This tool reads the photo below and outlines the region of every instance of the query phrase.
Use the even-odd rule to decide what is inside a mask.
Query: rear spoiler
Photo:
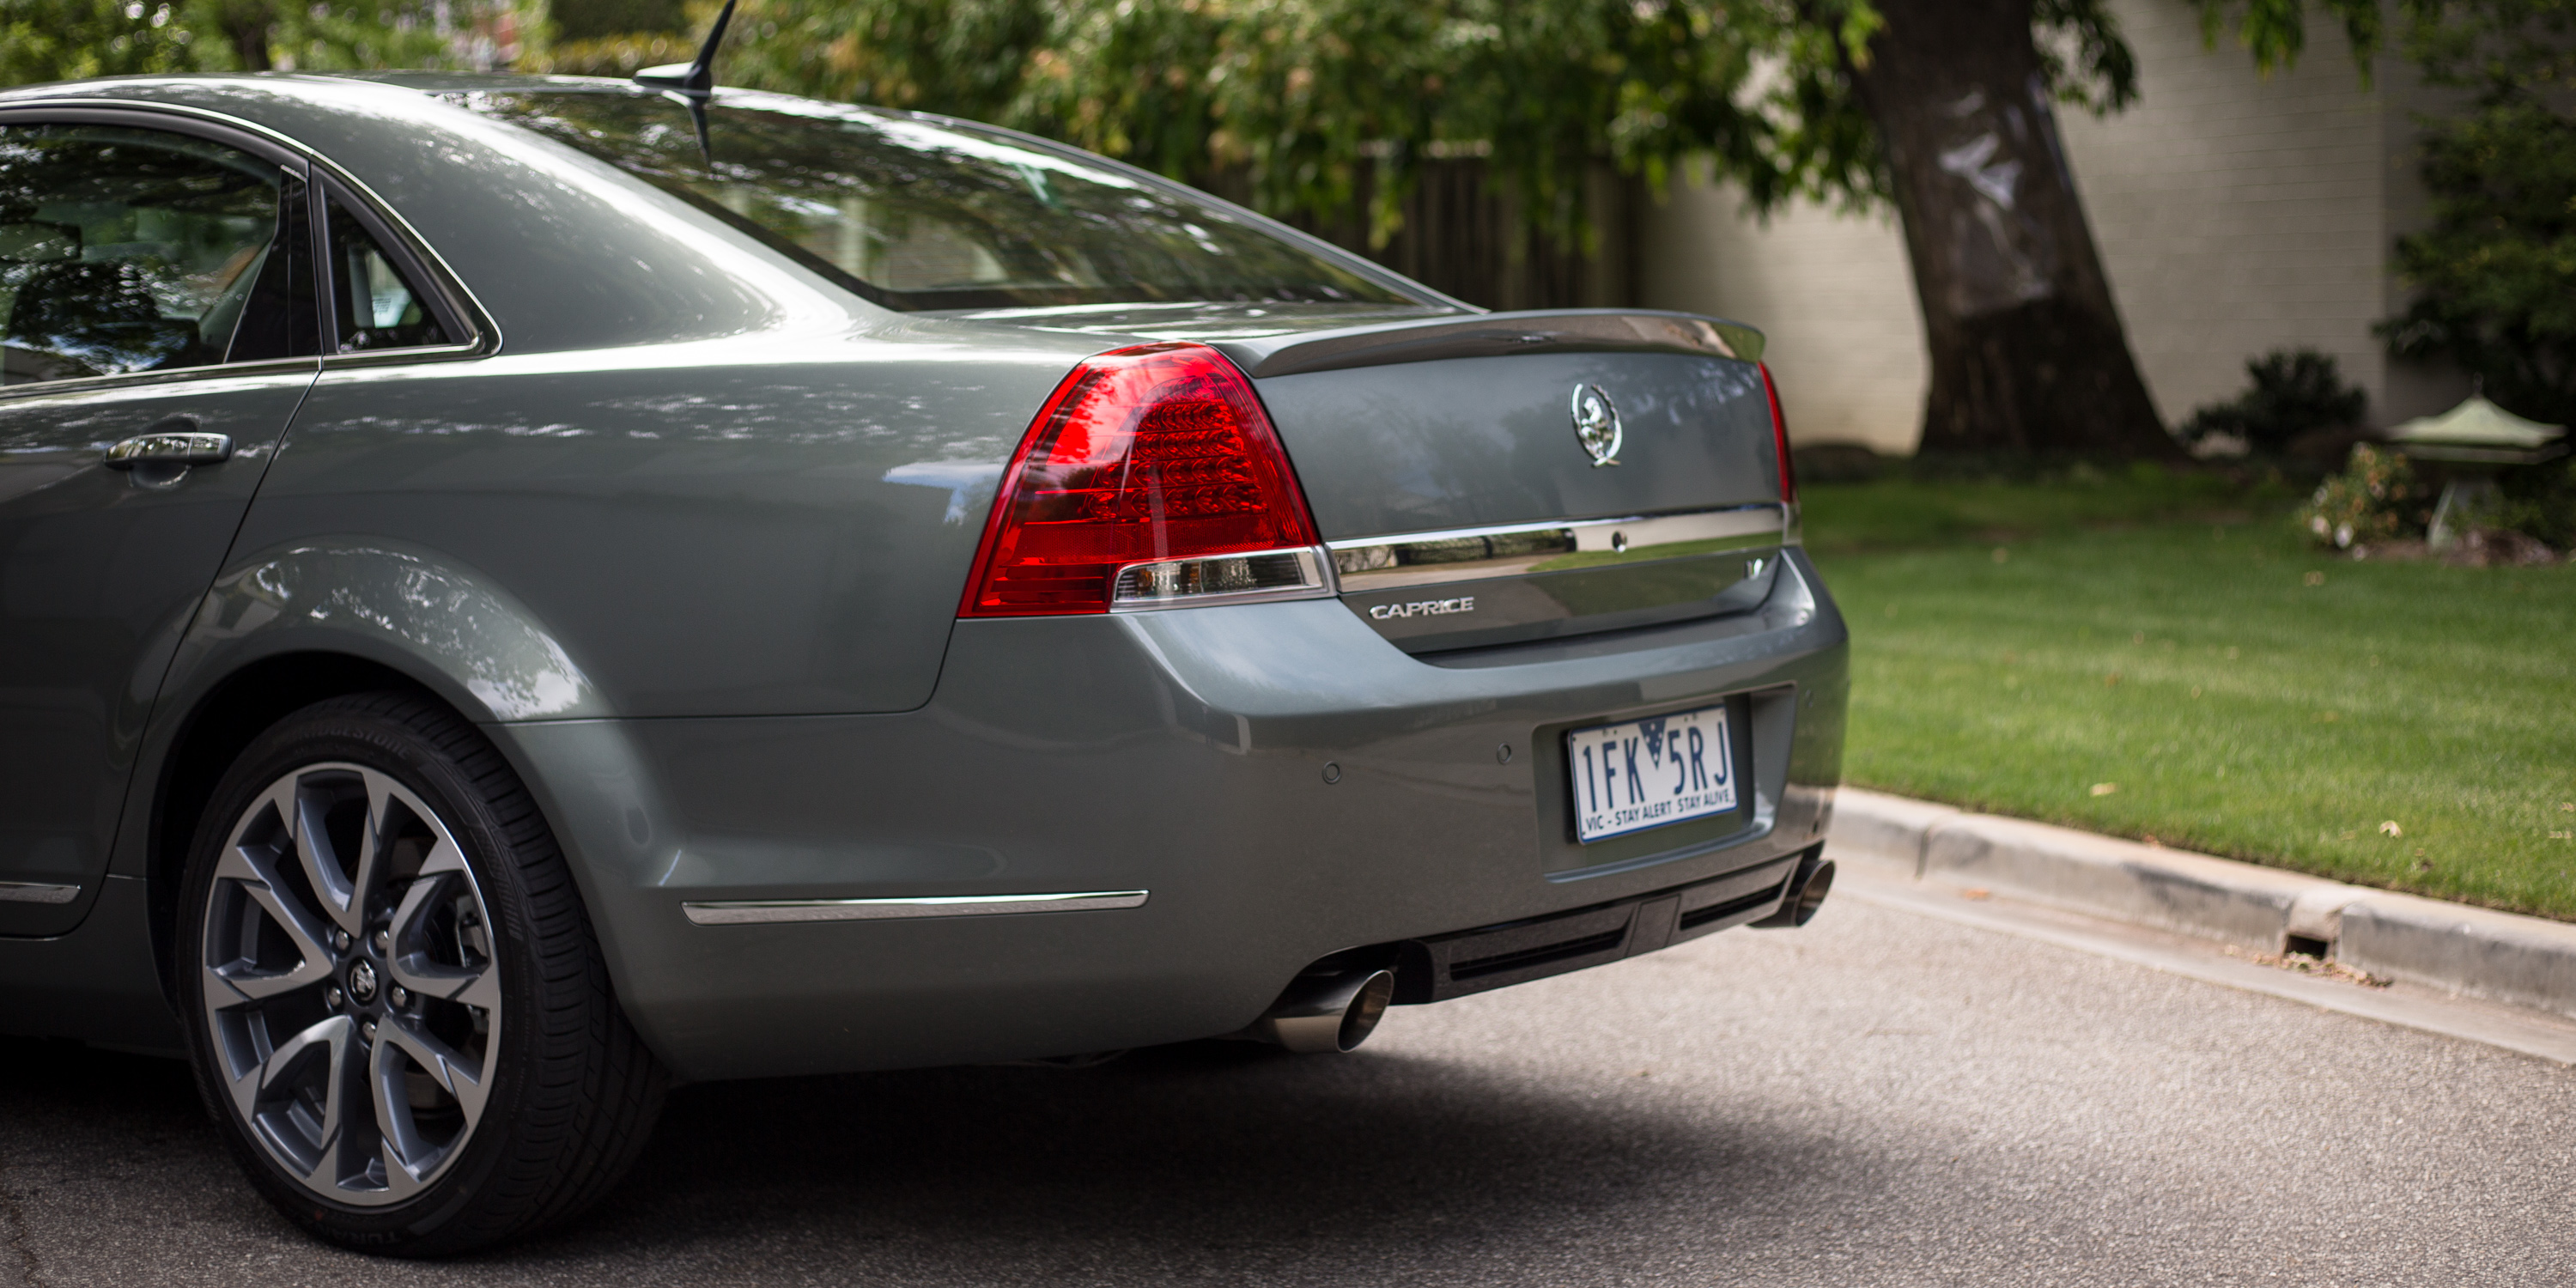
[[[1442,359],[1540,352],[1679,352],[1759,362],[1765,345],[1762,332],[1741,324],[1678,312],[1601,309],[1494,313],[1214,342],[1240,369],[1255,378]]]

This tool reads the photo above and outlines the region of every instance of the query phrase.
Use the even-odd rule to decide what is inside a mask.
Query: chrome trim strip
[[[1519,575],[1569,553],[1638,553],[1640,561],[1654,557],[1650,548],[1687,543],[1726,542],[1711,553],[1783,543],[1791,516],[1787,508],[1772,502],[1704,511],[1572,521],[1510,524],[1328,541],[1343,592],[1352,593]],[[1550,550],[1469,560],[1427,558],[1433,548],[1486,539],[1556,536]]]
[[[320,354],[295,357],[150,370],[49,381],[36,381],[0,386],[0,401],[36,399],[53,395],[73,395],[97,391],[191,380],[223,380],[271,375],[317,374],[320,369]]]
[[[0,881],[0,903],[28,903],[50,905],[61,905],[70,903],[77,897],[83,887],[76,884],[71,885]]]
[[[1148,890],[1061,893],[864,899],[721,901],[685,902],[682,907],[689,920],[697,925],[758,924],[934,918],[1142,907],[1148,900]]]

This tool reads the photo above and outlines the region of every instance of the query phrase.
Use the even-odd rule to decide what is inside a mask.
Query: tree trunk
[[[2130,351],[2061,146],[2032,33],[2033,0],[1877,0],[1888,25],[1872,40],[1870,66],[1852,72],[1858,99],[1875,124],[1889,163],[1927,335],[1931,374],[1920,450],[2080,454],[2186,459],[2157,416]]]
[[[227,0],[218,7],[218,23],[243,71],[267,71],[273,68],[269,45],[270,34],[275,22],[275,12],[268,0]]]

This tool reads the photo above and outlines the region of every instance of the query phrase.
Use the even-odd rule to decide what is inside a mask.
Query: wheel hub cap
[[[372,1004],[377,991],[377,974],[372,964],[361,959],[349,967],[348,974],[348,994],[351,1000],[360,1005]]]

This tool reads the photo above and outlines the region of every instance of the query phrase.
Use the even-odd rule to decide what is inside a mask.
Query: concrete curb
[[[1847,787],[1837,794],[1828,838],[1835,857],[1856,860],[1928,883],[1961,889],[1986,888],[2022,901],[2207,939],[2262,953],[2304,950],[2383,977],[2576,1018],[2576,925],[2409,896],[2058,827],[1998,817]]]

